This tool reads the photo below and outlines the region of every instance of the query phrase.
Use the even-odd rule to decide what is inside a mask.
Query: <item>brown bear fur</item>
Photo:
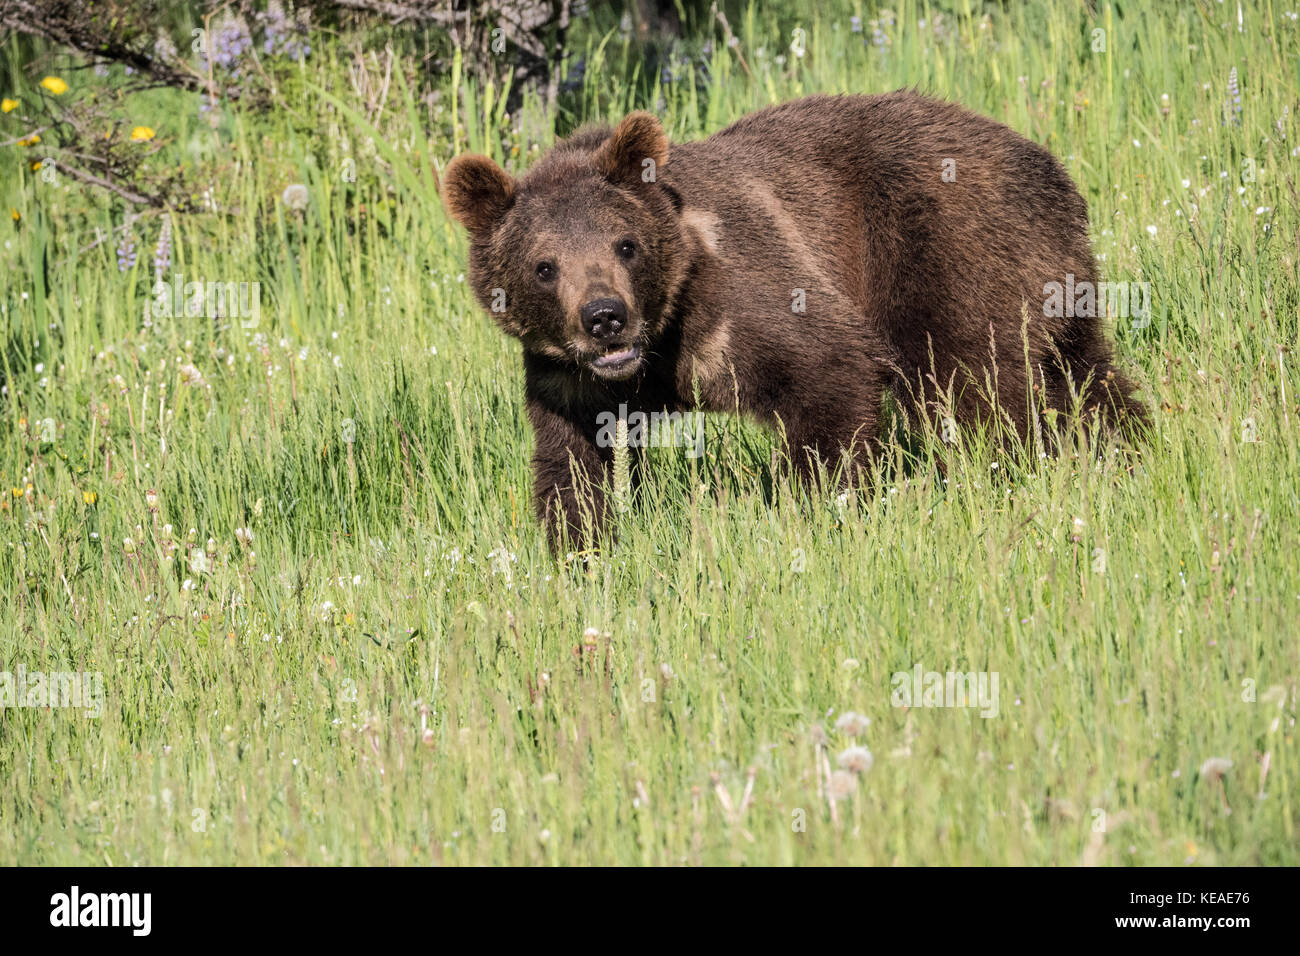
[[[1111,423],[1146,421],[1132,384],[1114,368],[1100,318],[1048,317],[1044,304],[1047,283],[1096,282],[1084,201],[1055,157],[998,122],[907,91],[878,96],[815,96],[755,112],[703,141],[672,145],[654,116],[634,112],[615,129],[586,129],[563,141],[517,181],[481,155],[457,157],[445,171],[441,188],[448,211],[470,231],[470,278],[477,296],[506,332],[523,340],[527,410],[536,435],[534,499],[555,543],[567,532],[585,543],[603,522],[612,451],[596,442],[598,415],[620,407],[647,412],[693,408],[740,411],[774,426],[786,437],[794,466],[807,475],[815,462],[865,461],[880,438],[882,397],[887,388],[912,410],[972,425],[990,416],[987,382],[995,382],[996,414],[1025,435],[1033,400],[1066,412],[1087,381],[1083,409]],[[588,332],[582,306],[613,300],[626,306],[621,330],[615,313],[603,312]],[[801,289],[805,311],[794,310]]]

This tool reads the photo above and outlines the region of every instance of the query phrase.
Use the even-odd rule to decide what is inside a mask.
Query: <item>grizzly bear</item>
[[[766,421],[784,438],[797,476],[814,480],[826,466],[865,465],[880,441],[884,392],[929,421],[986,422],[992,416],[1026,437],[1033,420],[1030,408],[1076,409],[1105,424],[1144,423],[1146,410],[1131,396],[1134,386],[1116,370],[1097,310],[1045,308],[1046,289],[1095,283],[1085,201],[1053,154],[993,120],[911,91],[880,95],[814,96],[754,112],[703,141],[672,144],[654,115],[636,111],[615,127],[580,129],[517,180],[483,155],[457,156],[444,171],[440,189],[447,209],[470,233],[469,275],[477,298],[506,332],[522,341],[527,411],[535,434],[534,497],[553,544],[593,542],[605,523],[613,450],[596,434],[611,410],[732,410]]]

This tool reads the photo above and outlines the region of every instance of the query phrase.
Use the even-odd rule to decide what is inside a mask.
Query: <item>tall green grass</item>
[[[457,73],[431,91],[411,58],[396,57],[386,99],[357,94],[381,83],[383,63],[328,42],[278,77],[276,107],[263,114],[224,105],[215,131],[189,96],[157,90],[123,106],[170,144],[159,160],[190,165],[218,211],[173,216],[172,271],[191,279],[261,283],[261,319],[145,318],[159,218],[133,222],[137,266],[124,273],[115,264],[123,210],[62,180],[46,184],[8,147],[0,203],[20,215],[2,243],[0,670],[102,672],[105,712],[8,707],[0,725],[0,863],[555,863],[1296,864],[1296,614],[1300,604],[1297,478],[1297,78],[1300,26],[1283,3],[1229,4],[1018,5],[953,14],[905,1],[875,36],[880,11],[846,4],[803,18],[756,9],[732,22],[739,44],[688,37],[668,79],[616,31],[589,39],[584,80],[561,102],[560,129],[648,106],[678,140],[710,134],[749,110],[809,92],[879,92],[907,85],[969,105],[1052,147],[1087,196],[1105,278],[1152,284],[1152,324],[1115,323],[1114,339],[1153,408],[1155,435],[1139,457],[1101,447],[1058,459],[1002,452],[970,435],[935,469],[933,435],[894,448],[875,491],[861,499],[801,498],[773,469],[773,437],[726,417],[710,418],[704,458],[656,449],[615,548],[585,562],[552,560],[532,515],[518,352],[476,307],[464,279],[466,240],[440,210],[436,173],[460,149],[486,151],[520,171],[552,142],[552,127],[532,95],[511,115],[503,91]],[[892,706],[891,675],[916,668],[998,673],[1000,712]],[[874,765],[840,801],[828,795],[827,772],[852,740],[832,726],[845,710],[866,714]],[[1241,111],[1224,110],[1230,68],[1238,69]],[[280,200],[290,182],[311,192],[301,213]],[[1200,773],[1208,758],[1231,759],[1226,776]]]

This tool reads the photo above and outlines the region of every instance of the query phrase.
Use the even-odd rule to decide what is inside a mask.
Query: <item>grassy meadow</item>
[[[505,92],[455,71],[432,87],[410,55],[323,38],[304,61],[281,69],[270,110],[220,103],[215,129],[194,94],[158,89],[124,99],[123,121],[156,129],[154,164],[184,168],[198,184],[200,212],[127,211],[113,195],[30,169],[35,147],[0,147],[0,318],[6,336],[0,358],[0,671],[100,673],[103,709],[7,706],[0,720],[0,864],[866,864],[1203,865],[1300,863],[1296,684],[1300,671],[1300,357],[1294,353],[1300,304],[1300,25],[1290,3],[1229,3],[958,4],[949,12],[905,0],[885,16],[869,5],[756,6],[730,26],[688,38],[680,59],[653,71],[617,28],[590,30],[572,55],[585,61],[553,122],[532,93],[507,114]],[[783,481],[772,435],[726,416],[708,417],[703,458],[659,448],[610,548],[557,562],[533,517],[519,353],[475,303],[465,280],[467,241],[438,203],[435,173],[461,150],[481,151],[520,171],[574,125],[649,107],[678,141],[707,135],[754,108],[813,92],[881,92],[905,86],[944,96],[1006,123],[1060,155],[1087,198],[1103,277],[1150,284],[1150,321],[1112,321],[1118,353],[1152,408],[1154,435],[1141,449],[1095,446],[1058,458],[962,435],[936,468],[937,435],[899,435],[870,493],[809,498]],[[257,316],[164,315],[152,293],[159,234],[171,230],[164,280],[259,283]],[[891,676],[917,669],[997,674],[997,715],[970,708],[895,706]],[[9,40],[0,96],[35,95],[42,75],[66,78],[69,98],[121,80],[77,69],[57,50],[20,63]],[[0,116],[0,143],[25,135],[17,112]]]

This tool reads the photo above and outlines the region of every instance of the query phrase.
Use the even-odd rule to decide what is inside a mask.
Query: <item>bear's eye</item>
[[[630,260],[636,255],[637,248],[634,242],[628,239],[624,239],[619,242],[616,247],[616,252],[619,257],[625,260]]]
[[[537,264],[536,269],[536,275],[540,281],[548,283],[552,281],[556,275],[556,268],[554,264],[548,261],[544,261]]]

